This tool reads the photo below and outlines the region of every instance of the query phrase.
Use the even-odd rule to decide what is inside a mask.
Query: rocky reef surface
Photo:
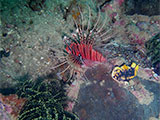
[[[149,120],[151,116],[157,118],[157,120],[158,120],[159,116],[159,108],[156,107],[160,105],[158,101],[159,101],[160,97],[158,93],[160,88],[160,85],[150,81],[145,80],[139,77],[134,79],[134,86],[133,84],[128,86],[123,87],[118,85],[117,82],[113,81],[112,77],[108,73],[107,66],[101,65],[100,65],[96,67],[88,70],[86,74],[86,75],[88,79],[88,84],[82,84],[80,89],[78,98],[78,102],[75,106],[73,111],[77,112],[80,117],[80,119],[89,120],[96,120],[100,119],[102,120],[106,120],[106,118],[110,120],[129,120],[127,119],[136,120]]]

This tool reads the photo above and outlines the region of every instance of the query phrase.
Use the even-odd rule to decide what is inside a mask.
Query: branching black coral
[[[160,74],[160,33],[157,34],[150,39],[150,40],[145,43],[145,44],[147,51],[147,55],[150,59],[152,64],[153,69],[154,67],[154,72],[158,74],[159,76]]]
[[[30,81],[26,81],[21,88],[17,93],[19,96],[27,98],[28,100],[23,107],[19,115],[18,120],[78,120],[77,116],[64,110],[64,108],[66,105],[66,101],[67,99],[64,88],[64,85],[57,80],[53,80],[53,81],[49,83],[42,81],[44,80],[40,78],[34,82]]]

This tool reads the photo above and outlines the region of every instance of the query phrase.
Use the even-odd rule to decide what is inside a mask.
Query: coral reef
[[[34,82],[30,80],[25,82],[23,85],[22,89],[20,88],[17,93],[20,97],[24,97],[28,100],[27,101],[20,112],[18,119],[18,120],[33,119],[52,120],[78,120],[78,117],[74,114],[72,114],[64,110],[65,106],[66,108],[67,106],[66,102],[67,98],[65,94],[64,86],[58,81],[56,80],[54,80],[49,83],[42,81],[44,80],[40,78],[36,81]]]
[[[12,94],[16,94],[17,88],[18,90],[17,94],[27,100],[19,115],[19,119],[36,118],[42,117],[45,119],[53,119],[58,116],[61,120],[60,115],[68,116],[68,119],[76,118],[76,115],[67,112],[77,111],[79,116],[85,120],[106,120],[105,117],[116,120],[128,120],[132,119],[139,120],[158,119],[160,118],[159,111],[160,106],[159,85],[160,81],[156,80],[152,72],[159,74],[159,65],[153,60],[157,59],[156,53],[159,48],[158,44],[154,49],[153,45],[157,38],[152,38],[153,42],[149,39],[160,31],[160,23],[159,16],[147,16],[134,14],[131,16],[127,14],[135,13],[142,14],[143,11],[149,15],[155,14],[157,7],[148,10],[149,6],[135,6],[135,1],[143,1],[140,3],[145,3],[145,1],[139,0],[86,0],[69,0],[71,1],[63,0],[34,0],[1,0],[0,5],[0,39],[0,93],[3,94],[1,97],[6,97],[5,102],[0,98],[0,120],[3,119],[11,120],[16,119],[11,116],[12,107],[9,102],[16,103],[7,100],[7,95]],[[100,12],[102,19],[106,17],[106,28],[104,31],[108,30],[110,32],[106,34],[105,39],[110,38],[106,41],[101,41],[100,38],[93,48],[106,56],[107,61],[104,66],[98,67],[92,67],[83,75],[87,75],[88,81],[82,81],[78,75],[76,79],[68,85],[65,95],[60,82],[54,79],[47,81],[48,78],[42,81],[36,77],[52,72],[51,68],[62,60],[54,51],[50,52],[51,49],[58,49],[59,52],[63,51],[64,45],[61,33],[65,33],[70,36],[75,29],[73,18],[77,20],[81,17],[80,9],[84,15],[83,20],[83,25],[87,24],[89,17],[88,15],[89,11],[87,6],[91,7],[91,25],[96,23],[98,11],[96,6],[100,6]],[[131,63],[133,61],[140,66],[137,76],[129,83],[129,86],[122,86],[117,84],[111,77],[111,72],[114,66],[122,64],[123,62],[127,64]],[[58,73],[64,70],[66,66],[64,66],[53,72]],[[137,7],[147,8],[147,13],[143,10],[137,11]],[[68,71],[62,80],[66,81],[70,74]],[[146,40],[152,45],[151,49],[147,46],[145,49]],[[24,77],[27,72],[30,78]],[[153,4],[156,0],[154,1],[151,6],[156,6],[159,4]],[[81,20],[77,23],[80,27]],[[16,111],[15,117],[20,112]],[[72,100],[67,100],[66,96],[70,98]],[[79,4],[79,8],[77,10],[77,4]],[[101,29],[101,24],[97,26]],[[23,84],[19,84],[21,79]],[[85,25],[84,27],[85,31],[87,29]],[[109,35],[113,33],[113,37]],[[152,57],[151,53],[155,53]],[[28,116],[30,112],[32,116]],[[150,69],[152,66],[154,69]]]

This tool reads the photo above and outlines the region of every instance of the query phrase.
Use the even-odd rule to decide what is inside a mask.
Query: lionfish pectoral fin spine
[[[72,68],[70,71],[70,73],[69,77],[66,82],[70,81],[72,77],[74,72]]]
[[[66,61],[62,62],[62,63],[55,66],[50,69],[53,69],[57,68],[67,63],[67,61]]]
[[[65,73],[71,66],[72,65],[68,65],[64,70],[59,73],[60,74]]]

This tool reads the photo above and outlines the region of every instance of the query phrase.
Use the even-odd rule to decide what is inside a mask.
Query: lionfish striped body
[[[83,65],[88,66],[88,63],[84,62],[88,60],[89,61],[95,62],[96,61],[101,62],[105,62],[106,60],[102,55],[102,54],[95,50],[93,48],[92,44],[88,44],[81,42],[83,43],[71,43],[71,45],[66,47],[66,50],[69,55],[70,53],[70,55],[72,59],[73,63],[75,63],[80,66]]]
[[[65,35],[63,39],[65,44],[64,55],[65,56],[63,62],[58,65],[54,67],[54,69],[58,67],[63,65],[68,64],[68,65],[61,73],[67,72],[65,71],[69,69],[70,69],[70,79],[73,74],[74,71],[76,71],[84,72],[85,71],[81,69],[83,65],[84,66],[89,67],[87,66],[93,65],[93,63],[97,62],[101,63],[106,61],[106,59],[100,52],[96,51],[93,47],[94,44],[98,45],[99,44],[95,42],[98,40],[101,40],[101,42],[109,39],[105,36],[108,34],[108,31],[104,30],[104,27],[106,23],[105,19],[103,23],[104,24],[100,23],[100,9],[98,13],[98,18],[94,25],[91,27],[90,19],[91,15],[91,11],[89,6],[89,18],[87,28],[85,28],[85,27],[82,22],[83,22],[83,15],[80,9],[79,8],[80,16],[80,22],[73,18],[74,23],[76,27],[76,32],[71,34],[71,37],[66,35]]]

